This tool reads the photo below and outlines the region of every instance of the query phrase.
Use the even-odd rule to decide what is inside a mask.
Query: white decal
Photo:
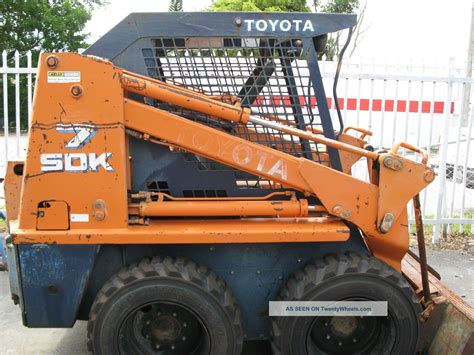
[[[64,155],[65,166],[64,170],[66,171],[75,172],[79,172],[86,171],[88,163],[87,159],[87,155],[84,153],[70,153]]]
[[[270,30],[274,32],[277,31],[287,32],[292,30],[305,32],[309,31],[314,32],[314,27],[310,19],[305,20],[303,26],[301,27],[303,20],[297,20],[299,19],[291,20],[287,19],[281,20],[267,20],[261,19],[256,21],[252,19],[245,19],[244,22],[246,26],[248,32],[256,31],[263,32]]]
[[[267,157],[265,154],[258,152],[256,153],[261,156],[257,166],[257,170],[261,172],[262,170],[263,172],[264,167]]]
[[[70,215],[70,221],[73,222],[89,222],[89,216],[88,214],[84,214],[72,213]]]
[[[97,132],[95,126],[91,125],[73,124],[57,124],[56,130],[61,133],[75,133],[71,140],[65,145],[65,148],[72,149],[78,149],[83,147],[85,143],[89,142],[96,133]]]
[[[47,75],[47,79],[48,83],[76,83],[81,81],[81,73],[76,71],[48,71]]]
[[[89,153],[89,170],[92,171],[98,171],[98,169],[101,165],[106,171],[113,171],[113,170],[112,166],[108,163],[108,159],[112,156],[112,153],[103,153],[97,157],[95,153]]]
[[[283,160],[281,159],[280,158],[268,172],[269,175],[280,175],[281,178],[285,180],[287,179],[287,166]]]
[[[45,153],[40,155],[41,171],[46,172],[56,171],[77,172],[97,172],[102,168],[106,171],[114,171],[113,167],[108,163],[113,153],[105,152],[100,154],[96,153],[88,153],[77,152],[73,153]],[[84,124],[58,124],[55,129],[61,133],[76,133],[65,145],[65,148],[75,150],[81,148],[95,136],[97,130],[94,125]]]
[[[233,148],[232,154],[233,160],[238,164],[245,165],[249,163],[251,161],[252,157],[252,152],[250,148],[244,145],[239,145]]]
[[[109,164],[108,160],[113,154],[108,152],[98,155],[95,153],[69,153],[63,154],[61,153],[41,154],[40,160],[42,165],[40,170],[44,172],[56,171],[79,172],[97,172],[100,167],[110,172],[114,171],[112,166]]]
[[[62,171],[63,167],[62,154],[58,153],[56,154],[41,154],[40,160],[42,165],[41,167],[41,171],[45,172],[52,171]]]

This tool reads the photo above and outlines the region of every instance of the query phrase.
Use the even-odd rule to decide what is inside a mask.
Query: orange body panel
[[[342,153],[344,173],[313,161],[293,156],[127,98],[127,90],[166,101],[229,121],[242,122],[252,118],[247,110],[194,92],[125,72],[108,62],[73,54],[57,54],[60,63],[54,68],[47,68],[45,54],[41,57],[37,82],[27,158],[23,175],[19,222],[10,228],[15,243],[103,244],[164,243],[250,243],[344,241],[349,235],[348,223],[356,226],[362,231],[369,249],[376,256],[399,270],[401,261],[408,247],[408,235],[406,205],[412,197],[432,181],[433,173],[427,166],[401,157],[395,153],[380,154],[363,149],[365,132],[360,138],[344,135],[340,141],[330,140],[321,135],[287,126],[282,128],[283,132],[336,148]],[[130,176],[133,164],[128,155],[127,132],[141,138],[194,153],[318,198],[323,204],[310,210],[309,218],[263,218],[148,220],[142,225],[130,225],[128,209],[136,210],[141,205],[145,211],[142,216],[175,216],[182,208],[184,216],[202,208],[206,211],[198,215],[222,216],[217,201],[191,201],[137,202],[129,200]],[[58,210],[49,210],[44,201],[65,201],[69,213],[69,231],[37,230],[38,219],[53,216]],[[227,201],[220,203],[229,215],[246,215],[245,208],[257,214],[272,208],[271,201]],[[345,172],[361,157],[367,157],[370,167],[378,166],[370,171],[371,181],[365,182],[352,177]],[[287,210],[296,215],[301,212],[305,201],[285,201]],[[313,211],[326,211],[337,218],[312,218]],[[389,163],[384,162],[387,157],[393,160]]]
[[[16,229],[14,225],[15,234],[15,243],[47,243],[70,244],[196,244],[219,243],[257,243],[302,242],[344,242],[350,237],[350,230],[346,225],[336,218],[283,218],[273,219],[259,218],[257,219],[204,220],[197,219],[185,220],[167,220],[153,221],[144,226],[138,225],[125,228],[93,230],[87,229],[77,229],[66,231],[27,231]]]
[[[23,162],[15,161],[9,161],[7,165],[6,174],[4,182],[5,200],[6,208],[6,212],[7,222],[11,220],[17,220],[20,206],[20,200],[22,184],[22,174],[20,174],[20,171],[16,172],[15,169],[21,169],[21,173],[23,170]],[[18,168],[14,167],[18,166]]]

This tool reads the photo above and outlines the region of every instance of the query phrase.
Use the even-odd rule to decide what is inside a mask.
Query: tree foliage
[[[364,18],[367,3],[365,0],[361,6],[361,0],[329,0],[323,3],[317,0],[313,1],[316,12],[330,13],[353,14],[358,14],[358,21],[353,31],[353,35],[351,41],[351,47],[348,52],[350,57],[354,51],[361,39],[366,29],[362,29],[362,22]],[[339,32],[334,34],[330,34],[327,43],[324,53],[319,54],[320,59],[323,55],[327,60],[336,60],[339,55],[342,46],[341,41],[341,33]]]
[[[5,49],[8,53],[7,61],[10,68],[14,63],[14,50],[18,50],[21,55],[20,67],[26,66],[26,52],[32,51],[32,67],[37,65],[39,51],[75,51],[88,45],[86,41],[88,34],[83,32],[85,26],[91,15],[93,9],[106,3],[104,0],[0,0],[0,52]],[[7,83],[8,97],[8,111],[10,127],[14,126],[15,114],[15,101],[13,76],[9,74]],[[20,99],[21,124],[24,128],[28,119],[27,114],[26,78],[22,75],[20,79]],[[0,97],[3,97],[3,78],[0,78]],[[1,104],[0,115],[1,117],[5,108]]]
[[[355,13],[359,7],[359,0],[330,0],[318,6],[319,12],[330,13],[346,13],[350,14]]]
[[[72,0],[1,0],[0,5],[0,49],[16,49],[21,52],[31,50],[41,50],[50,51],[63,50],[74,51],[87,46],[86,40],[87,34],[83,33],[85,25],[90,18],[92,9],[103,4],[102,0],[90,0],[86,1]]]
[[[169,5],[169,12],[181,12],[183,11],[183,7],[182,0],[170,0]]]
[[[279,12],[309,12],[310,8],[306,5],[306,0],[214,0],[208,10],[211,11],[256,11]]]

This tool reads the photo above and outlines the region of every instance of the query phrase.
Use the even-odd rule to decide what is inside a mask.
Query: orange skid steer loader
[[[317,59],[328,33],[354,27],[356,17],[347,15],[284,13],[205,13],[153,14],[131,14],[82,55],[67,53],[42,54],[39,62],[26,161],[9,162],[5,183],[9,233],[6,240],[12,299],[21,305],[24,324],[29,327],[70,327],[78,320],[88,320],[88,346],[95,354],[241,354],[245,341],[269,339],[274,354],[385,353],[399,354],[467,352],[472,344],[473,310],[440,283],[427,265],[418,193],[436,178],[425,151],[402,141],[388,151],[376,151],[365,139],[372,133],[360,128],[344,127],[340,115],[337,129],[333,127]],[[271,301],[298,302],[382,301],[387,305],[386,316],[270,316],[269,305]],[[407,203],[413,199],[419,245],[419,256],[408,251]],[[352,165],[366,162],[367,180],[351,176]]]

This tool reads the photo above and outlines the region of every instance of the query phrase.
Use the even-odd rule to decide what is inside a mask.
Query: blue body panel
[[[20,274],[20,280],[22,288],[24,317],[25,325],[29,327],[72,327],[76,319],[76,315],[80,305],[91,271],[98,247],[94,245],[88,246],[66,246],[38,244],[34,245],[18,245],[18,251]]]
[[[100,246],[46,245],[22,245],[17,248],[20,262],[22,292],[26,326],[32,327],[71,327],[77,319],[87,319],[92,302],[103,284],[124,266],[137,262],[143,258],[157,255],[164,256],[184,256],[210,268],[225,280],[236,296],[243,315],[245,333],[248,339],[266,337],[268,333],[269,322],[268,315],[268,301],[275,300],[279,291],[291,274],[316,258],[328,253],[349,250],[368,253],[359,236],[353,235],[348,242],[340,243],[293,243],[247,244],[185,245],[104,245]]]

